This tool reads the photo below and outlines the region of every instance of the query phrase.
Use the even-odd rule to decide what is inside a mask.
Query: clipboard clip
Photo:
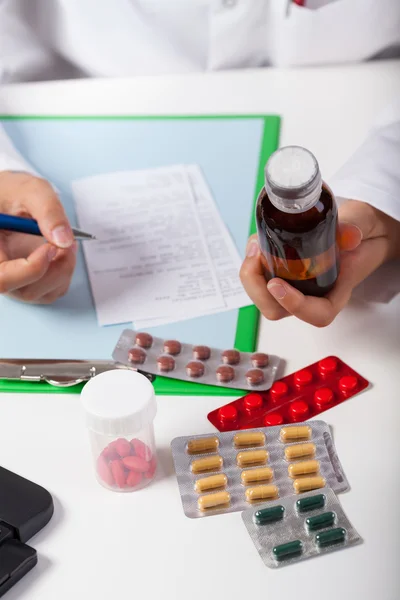
[[[115,369],[134,370],[139,372],[145,376],[153,383],[155,376],[140,370],[113,361],[91,360],[47,359],[0,359],[0,379],[13,380],[36,383],[45,382],[55,387],[71,387],[87,381],[93,377],[103,372]]]

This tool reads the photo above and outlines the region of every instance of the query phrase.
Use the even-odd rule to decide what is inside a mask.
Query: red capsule
[[[308,385],[312,380],[312,372],[306,369],[303,369],[303,370],[296,372],[294,376],[295,384],[300,387],[302,387]]]
[[[263,400],[261,395],[257,394],[250,394],[245,397],[244,402],[244,406],[247,412],[253,412],[258,410],[262,407],[263,403]]]
[[[126,481],[126,486],[129,487],[136,487],[142,480],[142,473],[134,471],[130,471],[128,474]]]
[[[307,417],[309,412],[309,408],[307,403],[301,400],[299,400],[294,402],[290,405],[289,410],[290,416],[292,421],[297,422],[304,421]]]
[[[347,393],[353,391],[357,386],[357,378],[354,376],[343,376],[339,381],[339,386],[340,390]]]
[[[279,413],[272,413],[270,414],[265,416],[264,421],[264,425],[267,426],[274,426],[283,424],[284,421],[282,415]]]
[[[319,361],[318,366],[321,375],[327,375],[332,373],[336,371],[338,366],[338,363],[336,359],[332,357],[329,357]]]
[[[122,461],[124,466],[129,470],[140,472],[144,473],[144,472],[148,471],[150,467],[149,462],[138,456],[126,456]]]
[[[270,395],[272,400],[275,401],[286,395],[288,392],[288,385],[284,382],[276,381],[272,386],[270,390]]]
[[[133,451],[135,455],[140,457],[147,461],[150,461],[152,457],[152,453],[150,449],[145,443],[140,440],[135,438],[136,439],[132,439],[130,443],[133,449]]]
[[[321,388],[317,390],[314,394],[314,399],[315,403],[318,408],[323,409],[333,402],[334,396],[333,392],[330,388],[324,387],[326,388]]]
[[[113,447],[114,442],[111,442],[106,448],[105,447],[101,453],[101,454],[107,461],[116,460],[120,458],[120,457],[116,450],[114,446]]]
[[[224,423],[232,422],[236,421],[237,417],[237,410],[233,405],[229,404],[229,405],[224,406],[219,409],[218,414],[219,420]]]
[[[101,480],[109,486],[114,486],[115,483],[113,475],[107,461],[104,456],[100,455],[97,460],[97,472]]]
[[[110,463],[110,468],[117,487],[121,488],[125,487],[126,481],[126,475],[125,471],[124,466],[121,460],[115,460]]]
[[[113,446],[120,457],[123,458],[130,455],[131,453],[131,448],[130,444],[127,439],[122,438],[118,438],[113,444]]]

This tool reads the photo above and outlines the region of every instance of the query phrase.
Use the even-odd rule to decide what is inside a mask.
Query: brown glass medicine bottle
[[[338,253],[336,244],[337,228],[337,206],[332,192],[322,180],[317,161],[311,152],[299,146],[288,146],[280,149],[271,156],[265,168],[265,185],[259,195],[256,211],[257,230],[266,280],[278,277],[283,279],[306,295],[323,296],[333,288],[338,275]]]

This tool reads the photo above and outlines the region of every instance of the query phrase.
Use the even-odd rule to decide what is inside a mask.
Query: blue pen
[[[0,230],[12,231],[39,236],[43,236],[36,221],[34,220],[0,213]],[[96,239],[95,236],[77,229],[72,228],[73,234],[76,240],[91,240]]]

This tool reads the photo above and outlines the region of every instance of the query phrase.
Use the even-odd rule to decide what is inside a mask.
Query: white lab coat
[[[351,62],[400,55],[400,0],[306,0],[303,7],[292,3],[288,12],[288,0],[0,0],[0,81],[9,83],[24,81],[87,77],[133,76],[143,74],[180,73],[273,65],[288,66]],[[350,161],[333,184],[334,191],[343,196],[367,201],[400,220],[400,123],[372,135]],[[30,169],[0,128],[0,169]]]

